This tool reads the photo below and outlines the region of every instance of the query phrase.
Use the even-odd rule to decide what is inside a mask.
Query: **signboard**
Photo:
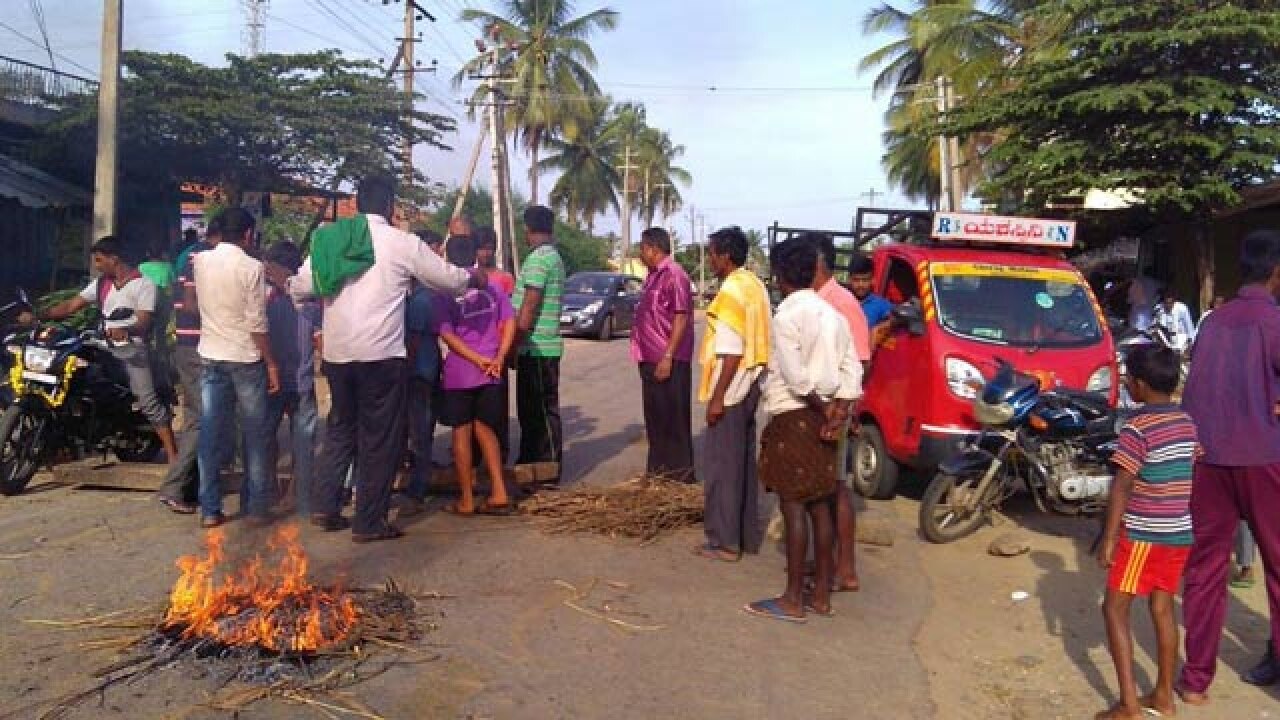
[[[1076,222],[1070,221],[974,214],[938,212],[934,214],[932,236],[941,241],[963,241],[1021,245],[1070,249],[1075,243]]]

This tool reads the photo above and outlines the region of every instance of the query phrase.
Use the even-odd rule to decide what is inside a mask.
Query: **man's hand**
[[[269,395],[277,394],[281,390],[280,374],[278,365],[273,362],[266,363],[267,381],[267,391]]]
[[[497,357],[490,361],[484,368],[486,376],[496,379],[501,378],[504,370],[507,365],[507,360],[502,357]]]
[[[128,341],[129,335],[126,328],[116,327],[118,328],[110,328],[106,330],[106,336],[110,341],[119,343]]]
[[[23,326],[31,326],[36,324],[36,317],[32,311],[23,311],[17,315],[16,320],[17,324]]]
[[[725,410],[722,398],[713,397],[708,403],[706,413],[706,424],[709,426],[714,426],[722,419],[725,414]]]
[[[665,356],[660,362],[656,364],[654,372],[654,378],[656,382],[665,382],[672,376],[673,359],[669,356]]]
[[[1117,541],[1117,537],[1104,537],[1099,546],[1096,557],[1099,566],[1104,569],[1110,569],[1114,564],[1114,557]]]

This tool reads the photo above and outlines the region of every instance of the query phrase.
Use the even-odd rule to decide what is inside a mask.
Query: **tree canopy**
[[[406,99],[374,63],[344,58],[337,49],[293,55],[264,54],[249,58],[228,54],[226,67],[207,66],[180,55],[129,51],[121,58],[126,69],[121,86],[120,151],[122,171],[129,180],[171,184],[189,180],[219,186],[229,202],[238,203],[242,192],[301,190],[382,171],[400,174],[399,145],[408,134],[415,143],[444,148],[443,135],[455,128],[451,119],[410,108]],[[51,131],[65,138],[67,133],[90,132],[96,125],[96,99],[91,96],[72,96]]]

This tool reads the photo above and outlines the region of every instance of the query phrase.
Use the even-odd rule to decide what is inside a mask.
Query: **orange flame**
[[[354,626],[357,615],[353,601],[340,591],[314,587],[307,579],[308,557],[298,541],[299,531],[295,524],[280,528],[266,545],[279,560],[275,567],[268,567],[260,554],[236,569],[225,571],[224,533],[220,530],[209,531],[206,538],[205,556],[183,556],[175,562],[182,573],[172,589],[164,627],[180,630],[184,639],[211,639],[229,646],[258,646],[272,651],[307,652],[333,645],[348,635]]]

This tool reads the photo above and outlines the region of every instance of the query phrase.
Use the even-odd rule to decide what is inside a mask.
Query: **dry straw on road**
[[[523,503],[521,507],[522,512],[535,518],[544,531],[553,534],[583,532],[638,539],[644,544],[649,544],[680,529],[700,524],[703,519],[703,496],[700,486],[678,482],[663,477],[641,476],[611,487],[545,492]]]

